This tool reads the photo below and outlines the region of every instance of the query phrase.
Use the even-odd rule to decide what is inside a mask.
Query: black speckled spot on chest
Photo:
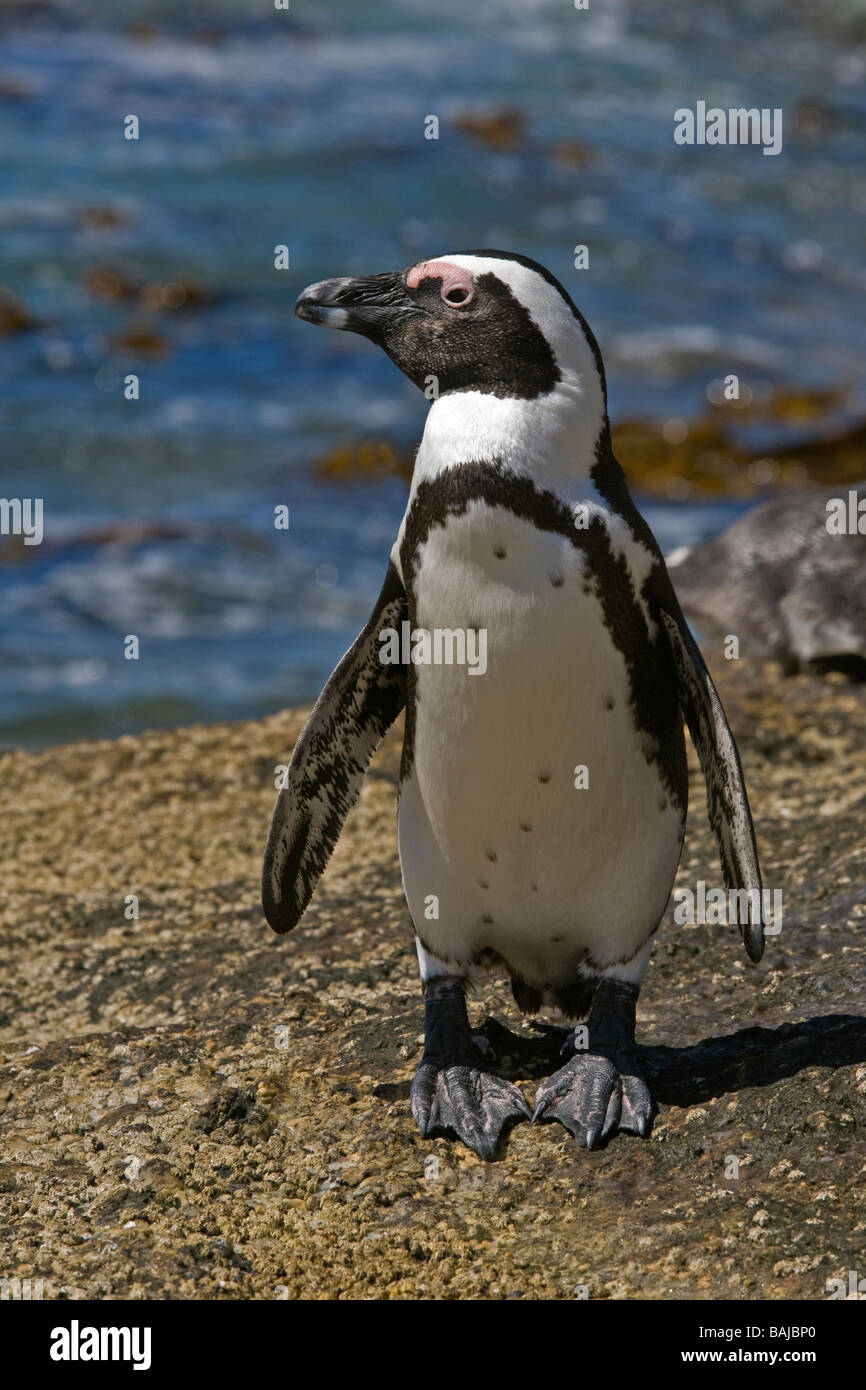
[[[645,734],[645,758],[656,765],[670,800],[685,814],[688,784],[683,726],[671,654],[658,624],[652,634],[624,555],[615,553],[605,524],[595,516],[587,528],[575,528],[572,510],[552,492],[538,488],[532,480],[489,462],[470,462],[444,470],[418,486],[407,516],[401,551],[401,563],[410,622],[417,624],[417,574],[420,552],[431,532],[448,524],[449,518],[465,515],[473,500],[504,509],[539,530],[564,536],[586,559],[586,583],[597,598],[613,642],[625,661],[629,684],[629,705],[636,727]],[[408,667],[405,735],[400,780],[406,780],[413,766],[418,710],[418,689],[415,667]],[[647,527],[653,553],[658,553]]]

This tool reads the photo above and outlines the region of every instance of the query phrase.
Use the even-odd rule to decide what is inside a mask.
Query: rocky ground
[[[422,1143],[409,1113],[408,1084],[421,1052],[421,1010],[409,921],[401,894],[394,821],[399,730],[381,749],[328,872],[294,936],[277,940],[264,923],[257,898],[260,858],[272,804],[274,765],[286,760],[302,721],[299,712],[245,725],[200,727],[1,758],[3,879],[0,1008],[0,1215],[4,1276],[43,1280],[45,1298],[576,1298],[827,1298],[826,1280],[866,1269],[866,1027],[864,1005],[866,690],[838,679],[793,678],[712,660],[741,745],[768,886],[785,891],[785,926],[753,968],[732,928],[663,926],[639,1007],[639,1031],[660,1110],[649,1142],[621,1136],[600,1152],[581,1151],[561,1126],[518,1127],[490,1165],[445,1138]],[[504,1051],[503,1068],[530,1093],[552,1066],[558,1037],[519,1021],[506,986],[495,982],[472,1007],[478,1021],[495,1012],[487,1034]],[[689,833],[678,884],[720,881],[696,769]]]

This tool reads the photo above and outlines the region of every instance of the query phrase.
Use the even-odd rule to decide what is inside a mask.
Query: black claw
[[[617,1130],[636,1133],[643,1137],[648,1133],[652,1115],[652,1099],[636,1060],[634,1049],[634,1018],[638,987],[617,981],[602,981],[598,988],[589,1020],[589,1050],[574,1052],[569,1061],[538,1089],[533,1121],[543,1117],[561,1122],[582,1146],[592,1149],[600,1146]]]
[[[617,1130],[636,1132],[645,1137],[648,1130],[652,1103],[646,1084],[636,1070],[634,1059],[617,1057],[616,1064],[608,1057],[590,1052],[578,1053],[539,1088],[533,1120],[544,1118],[561,1122],[582,1146],[591,1149],[598,1147]]]
[[[485,1160],[493,1158],[503,1132],[518,1120],[530,1118],[530,1109],[517,1087],[489,1071],[489,1043],[483,1051],[476,1043],[469,1030],[462,979],[440,977],[425,984],[425,1053],[411,1088],[411,1108],[423,1139],[436,1132],[452,1133]]]
[[[503,1131],[519,1120],[530,1118],[529,1107],[520,1092],[510,1083],[479,1068],[426,1062],[422,1064],[412,1086],[411,1105],[423,1139],[435,1132],[450,1132],[486,1160],[494,1156]]]

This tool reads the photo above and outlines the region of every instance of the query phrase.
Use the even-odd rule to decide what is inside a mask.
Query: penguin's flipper
[[[717,840],[726,888],[747,891],[747,909],[740,913],[740,928],[748,955],[754,961],[760,960],[764,947],[762,908],[762,885],[753,824],[738,751],[721,702],[700,651],[677,604],[675,609],[663,607],[660,614],[668,639],[677,675],[680,703],[706,780],[708,817]]]
[[[263,863],[262,898],[266,920],[278,934],[289,932],[300,919],[333,850],[346,817],[358,797],[369,762],[384,735],[406,703],[406,673],[404,665],[382,662],[379,635],[385,628],[400,631],[400,623],[408,617],[405,592],[400,578],[392,563],[370,619],[330,677],[300,735],[275,806]]]

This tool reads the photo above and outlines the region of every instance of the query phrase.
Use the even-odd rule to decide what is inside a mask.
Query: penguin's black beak
[[[295,315],[309,322],[358,333],[381,342],[385,333],[397,319],[420,312],[410,298],[403,273],[390,272],[371,276],[354,278],[341,277],[311,284],[300,294],[295,306]]]

